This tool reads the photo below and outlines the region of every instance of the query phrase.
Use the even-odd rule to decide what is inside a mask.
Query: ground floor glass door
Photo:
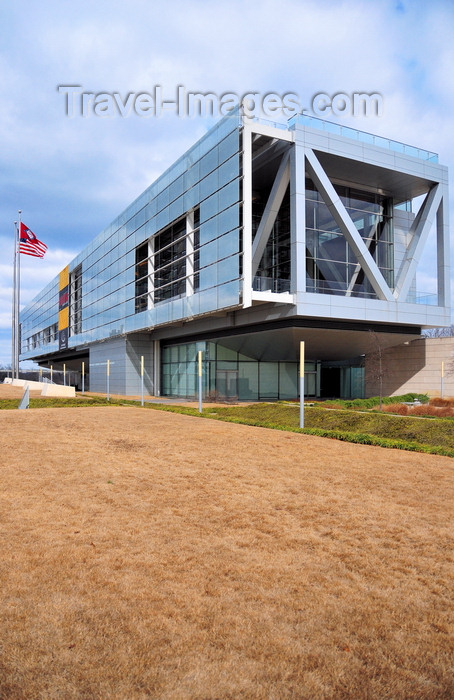
[[[218,398],[225,400],[236,400],[238,397],[238,370],[216,370],[216,390]]]

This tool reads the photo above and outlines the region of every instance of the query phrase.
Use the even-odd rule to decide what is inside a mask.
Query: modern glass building
[[[196,352],[203,350],[204,391],[207,397],[244,400],[296,398],[298,391],[298,361],[300,341],[305,340],[307,396],[362,396],[364,389],[363,355],[371,349],[371,337],[385,348],[418,337],[422,328],[449,325],[449,248],[447,170],[433,153],[300,114],[285,125],[244,118],[237,114],[222,119],[112,222],[21,313],[21,360],[34,360],[42,365],[85,373],[85,385],[93,391],[105,391],[108,362],[110,392],[127,395],[140,394],[142,366],[148,395],[195,397],[197,384]],[[426,245],[436,239],[438,292],[429,298],[416,288],[416,273]]]

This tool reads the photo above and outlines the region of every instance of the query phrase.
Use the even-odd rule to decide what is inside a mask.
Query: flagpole
[[[12,374],[17,380],[19,377],[19,370],[21,346],[20,330],[20,254],[23,253],[37,257],[43,257],[47,249],[47,245],[38,240],[32,231],[26,227],[22,227],[21,217],[22,211],[18,209],[18,222],[15,222],[16,227],[14,251],[14,271],[13,294],[12,333]]]
[[[16,352],[16,296],[17,274],[17,220],[14,223],[14,245],[13,268],[13,284],[12,307],[12,339],[11,372],[12,379],[15,379],[16,362],[15,364]]]
[[[19,367],[20,345],[20,335],[19,331],[20,327],[19,319],[20,309],[20,246],[19,242],[21,231],[21,215],[22,211],[18,209],[18,225],[17,248],[17,295],[16,318],[16,358],[17,378],[19,378]]]

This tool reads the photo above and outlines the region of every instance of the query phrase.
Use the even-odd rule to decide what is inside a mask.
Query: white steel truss
[[[442,196],[441,185],[437,184],[428,193],[411,227],[410,232],[411,239],[399,271],[395,281],[394,298],[405,301],[411,285],[431,228],[442,202]]]
[[[409,242],[399,269],[395,270],[394,287],[389,286],[370,250],[371,241],[363,239],[316,154],[312,148],[295,143],[286,147],[278,138],[273,138],[254,153],[254,158],[266,158],[269,153],[277,154],[281,148],[285,148],[253,242],[249,225],[245,231],[244,246],[244,281],[250,281],[251,287],[271,235],[289,184],[291,200],[295,198],[295,179],[301,175],[302,179],[298,191],[303,198],[298,208],[293,202],[292,219],[292,262],[291,287],[293,292],[305,290],[305,270],[304,171],[308,173],[357,259],[357,264],[345,293],[350,298],[358,275],[362,270],[378,299],[387,302],[405,302],[415,278],[416,271],[432,227],[436,222],[437,236],[438,306],[449,305],[449,236],[447,216],[447,188],[441,181],[432,185],[409,231]],[[251,142],[256,135],[254,126],[252,130],[246,129],[244,156],[246,192],[251,192],[252,164]],[[244,196],[245,210],[244,222],[249,222],[251,213],[248,197]],[[301,251],[301,264],[296,266],[293,254],[300,243]],[[246,289],[249,285],[245,284],[245,305],[250,305],[251,300]],[[301,148],[301,155],[297,162],[294,154]],[[336,269],[334,265],[332,272],[336,278]],[[302,279],[295,280],[296,275]]]
[[[256,275],[257,270],[269,239],[290,180],[290,173],[289,152],[287,151],[283,156],[262,216],[252,246],[252,278]]]
[[[306,149],[306,162],[309,173],[316,186],[323,198],[330,212],[356,256],[361,267],[379,299],[390,301],[394,299],[392,292],[385,280],[378,266],[369,251],[361,236],[358,232],[353,221],[349,215],[315,154],[311,149]]]

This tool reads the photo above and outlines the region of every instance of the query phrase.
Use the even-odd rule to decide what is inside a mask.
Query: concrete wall
[[[27,388],[27,387],[32,391],[40,390],[42,396],[53,397],[75,397],[75,387],[71,386],[58,385],[53,383],[33,381],[24,379],[17,378],[4,382],[13,386]]]
[[[132,395],[141,395],[141,356],[144,355],[144,394],[153,396],[153,344],[148,333],[139,334],[132,334],[127,337],[117,338],[90,347],[90,391],[106,393],[107,389],[107,360],[110,360],[110,367],[109,390],[111,394]]]
[[[90,391],[107,393],[107,360],[110,360],[110,372],[109,385],[110,393],[117,394],[125,394],[125,372],[126,350],[126,337],[109,340],[90,347],[89,378],[89,383]]]
[[[141,391],[141,357],[144,356],[144,393],[150,395],[155,394],[153,383],[153,363],[154,359],[153,350],[153,343],[149,334],[135,334],[128,336],[126,344],[126,371],[125,382],[126,394],[133,395],[140,395]]]
[[[443,397],[454,397],[454,337],[446,338],[422,338],[397,346],[389,348],[383,351],[383,395],[399,395],[411,392],[427,394],[432,397],[441,396],[441,365],[444,361]],[[378,366],[377,353],[366,355],[365,364],[365,393],[366,397],[379,395]]]
[[[43,383],[42,388],[41,395],[47,397],[75,397],[75,387],[71,386],[66,386],[54,384],[47,383]]]

